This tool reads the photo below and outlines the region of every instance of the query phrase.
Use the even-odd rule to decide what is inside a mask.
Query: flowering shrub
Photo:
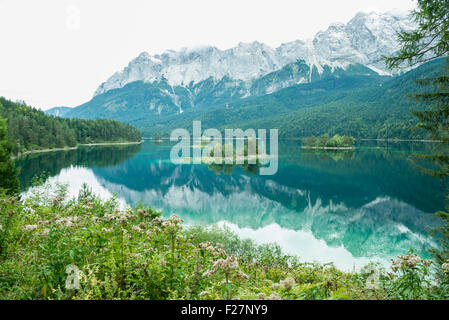
[[[57,186],[50,192],[37,191],[24,200],[17,198],[0,197],[0,299],[254,299],[269,300],[292,299],[434,299],[448,298],[449,280],[449,260],[439,267],[411,252],[393,261],[392,273],[381,272],[377,286],[367,286],[368,273],[343,273],[330,264],[323,265],[300,262],[297,257],[286,255],[275,245],[256,245],[252,241],[240,239],[227,229],[195,227],[184,229],[183,222],[177,215],[163,218],[160,213],[142,206],[133,209],[120,207],[114,198],[104,201],[91,193],[87,186],[83,186],[77,198],[67,199],[65,186]],[[440,272],[431,273],[431,266],[440,268]]]
[[[400,255],[395,259],[392,260],[392,268],[394,275],[387,285],[390,297],[397,299],[424,299],[428,298],[430,293],[432,280],[430,273],[430,267],[433,263],[433,260],[423,259],[417,254],[413,253],[412,249],[407,255]]]

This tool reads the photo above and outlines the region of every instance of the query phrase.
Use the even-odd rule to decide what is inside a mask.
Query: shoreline
[[[386,139],[370,138],[355,138],[356,141],[373,141],[394,142],[413,142],[434,143],[439,143],[442,141],[438,140],[415,139],[406,139],[390,138]],[[143,140],[161,141],[165,141],[166,140],[170,141],[170,137],[163,137],[157,140],[153,138],[149,137],[144,137]],[[281,140],[296,141],[300,141],[304,138],[290,137],[288,138],[279,138],[278,140],[283,141]]]
[[[141,141],[131,142],[105,142],[99,143],[79,144],[74,147],[52,148],[48,149],[44,149],[32,150],[26,151],[22,153],[18,153],[17,155],[11,156],[12,160],[15,160],[21,157],[29,154],[42,153],[60,151],[66,151],[75,150],[79,148],[79,147],[90,146],[97,146],[118,145],[134,145],[141,144],[145,141],[142,139]]]
[[[442,141],[438,140],[425,140],[403,139],[371,139],[361,138],[360,141],[373,141],[392,142],[414,142],[433,143],[439,143]]]
[[[310,149],[327,150],[352,150],[356,148],[354,147],[315,147],[303,146],[300,148],[305,149]]]

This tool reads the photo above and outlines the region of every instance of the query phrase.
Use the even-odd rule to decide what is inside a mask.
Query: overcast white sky
[[[14,100],[21,99],[34,106],[45,109],[55,106],[76,106],[89,100],[97,87],[116,71],[120,70],[141,52],[160,53],[168,49],[176,49],[201,45],[213,45],[225,50],[242,42],[260,41],[275,47],[284,42],[310,38],[333,22],[347,22],[358,12],[399,10],[404,11],[415,8],[415,1],[411,0],[240,0],[163,0],[157,1],[127,0],[0,0],[0,95]]]

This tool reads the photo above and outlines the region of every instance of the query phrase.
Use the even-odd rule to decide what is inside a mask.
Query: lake
[[[447,188],[440,180],[423,174],[410,160],[413,154],[427,152],[428,143],[357,141],[357,149],[350,151],[303,151],[298,141],[279,141],[279,170],[273,176],[259,176],[257,166],[208,166],[204,164],[173,165],[169,159],[172,143],[147,141],[141,145],[84,147],[74,150],[26,155],[15,162],[20,168],[20,180],[23,193],[31,186],[34,177],[45,173],[51,183],[58,181],[69,184],[70,195],[76,195],[83,182],[87,182],[95,192],[103,197],[115,195],[123,203],[134,205],[142,203],[163,211],[167,215],[175,214],[182,217],[186,224],[225,225],[244,238],[250,238],[259,243],[277,242],[286,252],[298,255],[303,261],[334,262],[337,267],[346,270],[357,269],[372,260],[387,265],[390,259],[412,248],[422,255],[428,256],[427,250],[436,244],[427,230],[440,222],[431,214],[444,208]]]

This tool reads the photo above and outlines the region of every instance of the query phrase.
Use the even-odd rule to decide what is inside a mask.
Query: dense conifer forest
[[[0,118],[7,119],[8,135],[8,144],[14,154],[31,150],[71,147],[75,147],[79,144],[101,143],[108,142],[135,142],[141,140],[141,136],[139,131],[130,125],[122,123],[117,121],[105,119],[92,120],[76,119],[65,119],[47,115],[43,112],[27,105],[23,103],[12,102],[4,98],[0,97]]]

